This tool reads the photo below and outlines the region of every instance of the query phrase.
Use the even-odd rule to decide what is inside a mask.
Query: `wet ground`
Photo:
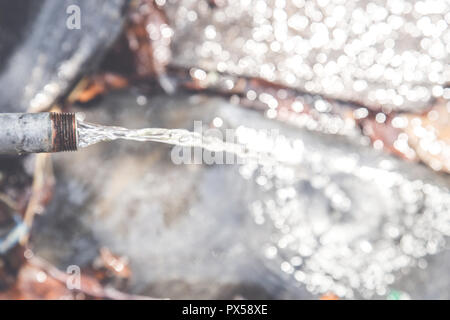
[[[313,134],[268,120],[254,111],[243,109],[219,98],[196,96],[170,96],[160,95],[145,99],[136,92],[113,93],[95,105],[75,110],[85,112],[87,121],[136,128],[147,127],[192,128],[194,119],[210,125],[216,116],[224,120],[224,126],[235,128],[243,124],[252,128],[278,128],[285,136],[301,138],[307,151],[322,153],[323,157],[315,166],[323,166],[318,172],[313,163],[307,161],[294,185],[299,195],[294,202],[284,203],[280,208],[297,205],[282,222],[288,229],[274,227],[280,222],[265,211],[265,221],[261,224],[253,209],[258,201],[274,200],[282,187],[276,185],[275,190],[266,190],[252,178],[244,178],[238,165],[174,165],[170,158],[171,147],[165,144],[118,141],[98,144],[75,152],[55,154],[53,158],[57,184],[53,198],[44,215],[37,217],[32,239],[34,251],[63,270],[69,265],[88,266],[97,257],[99,247],[107,247],[113,252],[129,259],[133,276],[124,291],[161,298],[283,298],[304,299],[317,298],[329,288],[343,289],[342,296],[370,296],[384,298],[393,290],[403,291],[413,298],[450,298],[450,277],[448,273],[450,251],[445,243],[446,229],[427,228],[437,242],[436,249],[416,256],[406,252],[401,237],[415,231],[414,226],[427,227],[402,201],[395,199],[389,186],[381,186],[370,180],[359,179],[354,173],[335,170],[333,160],[359,153],[360,167],[378,168],[381,163],[411,180],[430,181],[443,193],[450,184],[449,177],[439,175],[421,165],[405,163],[343,138]],[[375,277],[393,277],[380,296],[365,282],[353,288],[346,277],[340,279],[336,272],[340,267],[344,272],[357,274],[364,268],[374,268],[388,259],[383,247],[389,247],[393,253],[410,260],[402,264],[392,265],[391,269],[379,271]],[[323,189],[311,187],[310,182],[320,172],[351,197],[351,210],[333,208]],[[331,256],[329,266],[319,266],[324,250],[344,250],[341,256]],[[400,234],[397,240],[387,239],[382,230],[395,222]],[[316,235],[330,235],[340,233],[347,236],[331,244]],[[305,248],[303,243],[313,238],[305,236],[312,229],[320,242]],[[287,247],[279,244],[286,232],[298,238]],[[371,253],[360,252],[354,246],[365,248],[362,241],[370,242]],[[432,238],[414,237],[427,249]],[[346,262],[344,248],[349,248],[354,264]],[[429,199],[417,205],[434,211]],[[293,257],[301,257],[303,263],[293,263]],[[436,204],[446,209],[447,202]],[[373,278],[357,275],[364,281]],[[296,229],[300,224],[305,227],[301,232]],[[316,283],[319,276],[326,280]],[[287,183],[279,179],[274,183]]]

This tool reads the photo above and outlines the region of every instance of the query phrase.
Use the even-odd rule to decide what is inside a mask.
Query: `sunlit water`
[[[85,147],[103,141],[122,139],[136,141],[149,141],[187,147],[199,147],[216,152],[229,152],[248,160],[238,165],[239,173],[243,179],[252,181],[257,186],[256,197],[248,201],[248,209],[257,225],[269,225],[272,231],[263,247],[263,255],[291,278],[301,283],[312,293],[332,292],[342,297],[387,295],[392,285],[401,273],[409,270],[413,267],[426,268],[425,256],[436,253],[446,247],[446,236],[450,235],[450,196],[447,189],[401,170],[397,162],[387,157],[377,157],[349,152],[340,148],[317,147],[309,142],[280,135],[274,136],[259,133],[256,129],[244,127],[236,128],[237,143],[226,142],[217,138],[182,129],[170,129],[152,128],[131,130],[119,127],[110,127],[78,121],[79,147]]]
[[[266,134],[264,143],[255,140],[253,144],[249,139],[239,139],[239,134],[247,129],[242,127],[236,131],[238,140],[237,142],[229,142],[213,135],[204,135],[200,133],[183,129],[150,128],[136,129],[130,129],[114,126],[107,126],[85,122],[78,119],[78,146],[82,148],[104,141],[111,141],[119,139],[125,140],[145,142],[158,142],[182,147],[201,148],[213,152],[229,153],[237,156],[241,161],[245,159],[257,161],[261,163],[271,162],[288,163],[295,163],[298,156],[295,152],[287,154],[287,158],[281,148],[286,148],[287,140],[282,137],[282,142],[273,130]],[[287,147],[295,147],[295,141],[293,145]],[[262,136],[260,131],[259,136]]]

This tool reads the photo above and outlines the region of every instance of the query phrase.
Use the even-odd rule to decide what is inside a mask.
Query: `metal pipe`
[[[0,154],[11,154],[34,153],[48,152],[71,151],[77,150],[77,144],[78,140],[77,133],[77,125],[76,118],[74,113],[57,113],[46,112],[42,113],[6,113],[0,114]]]

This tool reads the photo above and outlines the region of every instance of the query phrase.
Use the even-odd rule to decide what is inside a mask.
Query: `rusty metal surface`
[[[71,151],[77,150],[77,135],[75,114],[71,113],[5,113],[0,115],[0,122],[1,126],[0,135],[0,154],[14,154],[33,153],[48,152]]]
[[[74,113],[50,113],[50,117],[52,124],[52,145],[51,152],[68,151],[77,151],[77,128],[76,117]]]

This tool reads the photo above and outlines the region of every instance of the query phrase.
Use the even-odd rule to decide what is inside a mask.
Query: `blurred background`
[[[175,164],[171,158],[171,146],[149,142],[116,141],[100,143],[74,152],[0,157],[0,299],[139,299],[143,298],[210,299],[450,299],[450,252],[448,242],[450,231],[450,86],[450,3],[446,0],[310,0],[90,0],[0,0],[0,112],[79,112],[89,122],[133,128],[149,127],[194,129],[194,121],[201,121],[204,129],[233,129],[240,140],[262,146],[272,143],[259,130],[277,130],[280,138],[272,147],[274,156],[282,161],[260,163],[248,161],[243,164]]]

